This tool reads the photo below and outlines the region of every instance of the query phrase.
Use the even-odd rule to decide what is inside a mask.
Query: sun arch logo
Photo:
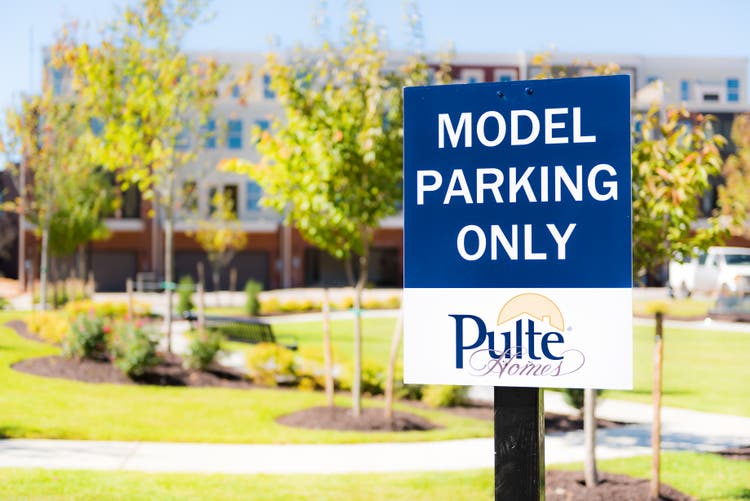
[[[499,377],[557,377],[575,373],[585,365],[585,355],[579,350],[566,345],[566,336],[575,336],[574,330],[565,324],[563,313],[554,301],[539,293],[523,293],[512,298],[501,307],[495,323],[495,330],[489,330],[484,320],[477,316],[465,314],[449,314],[455,320],[455,368],[469,370],[472,375],[483,376],[494,373]]]

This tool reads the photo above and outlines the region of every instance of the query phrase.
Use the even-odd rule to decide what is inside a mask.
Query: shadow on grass
[[[0,425],[0,439],[8,439],[17,437],[22,436],[22,431],[20,428],[13,426],[8,426]]]
[[[736,491],[731,492],[730,495],[732,499],[750,499],[750,488],[741,488]]]

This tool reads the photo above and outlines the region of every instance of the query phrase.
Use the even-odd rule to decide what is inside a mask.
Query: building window
[[[657,76],[651,75],[646,77],[646,84],[649,84],[658,81],[659,79]]]
[[[209,118],[201,127],[201,135],[203,139],[203,147],[208,149],[212,149],[216,148],[216,122],[214,118]]]
[[[703,96],[703,101],[706,102],[717,102],[721,99],[720,98],[719,94],[715,93],[704,93]]]
[[[275,99],[276,96],[274,91],[271,88],[271,76],[267,74],[263,74],[263,97],[266,99]]]
[[[198,192],[197,183],[194,181],[188,181],[183,184],[183,211],[187,213],[196,213],[198,210]]]
[[[63,73],[62,69],[56,68],[52,68],[51,71],[52,89],[54,95],[61,95],[62,91]]]
[[[175,138],[175,149],[179,151],[183,151],[187,150],[190,146],[190,140],[187,126],[186,128],[184,126]]]
[[[134,185],[130,185],[127,190],[121,192],[121,196],[122,204],[118,211],[118,216],[122,218],[140,218],[140,201],[141,199],[139,189]]]
[[[228,184],[223,186],[214,186],[209,189],[209,216],[213,215],[219,207],[218,204],[221,203],[225,209],[229,211],[232,216],[237,217],[238,186],[235,184]],[[217,197],[218,189],[221,189],[222,197]]]
[[[727,81],[727,102],[739,102],[739,79],[733,78],[729,78]]]
[[[240,87],[239,84],[234,84],[232,87],[231,92],[231,96],[234,98],[239,98],[241,93]]]
[[[99,119],[94,117],[89,120],[89,125],[90,129],[94,135],[98,137],[102,134],[104,126],[103,122]]]
[[[257,212],[259,209],[260,211],[259,202],[262,195],[262,189],[256,182],[252,181],[248,181],[246,185],[246,208],[247,212]]]
[[[243,127],[242,120],[238,119],[230,119],[227,123],[227,147],[230,149],[242,149],[242,133]]]
[[[681,101],[689,101],[689,84],[688,80],[681,80],[680,85],[680,97]]]
[[[478,83],[484,81],[484,70],[477,68],[470,68],[468,69],[462,69],[460,73],[460,81],[463,83]]]
[[[501,69],[496,69],[494,72],[494,77],[495,81],[500,82],[509,82],[515,79],[515,73],[507,70]]]

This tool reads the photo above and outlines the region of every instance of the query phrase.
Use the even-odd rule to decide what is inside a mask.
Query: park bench
[[[288,341],[281,342],[275,335],[270,324],[254,318],[223,316],[205,316],[206,329],[214,330],[233,340],[254,344],[261,343],[271,343],[278,344],[292,350],[297,350],[298,346],[296,339],[290,336],[285,336]],[[183,318],[189,321],[193,327],[198,319],[193,311],[183,312]]]

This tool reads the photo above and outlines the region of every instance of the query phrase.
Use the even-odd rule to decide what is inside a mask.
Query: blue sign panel
[[[406,288],[630,288],[632,283],[630,136],[630,84],[628,75],[566,79],[417,87],[405,88],[404,149],[404,272]]]

